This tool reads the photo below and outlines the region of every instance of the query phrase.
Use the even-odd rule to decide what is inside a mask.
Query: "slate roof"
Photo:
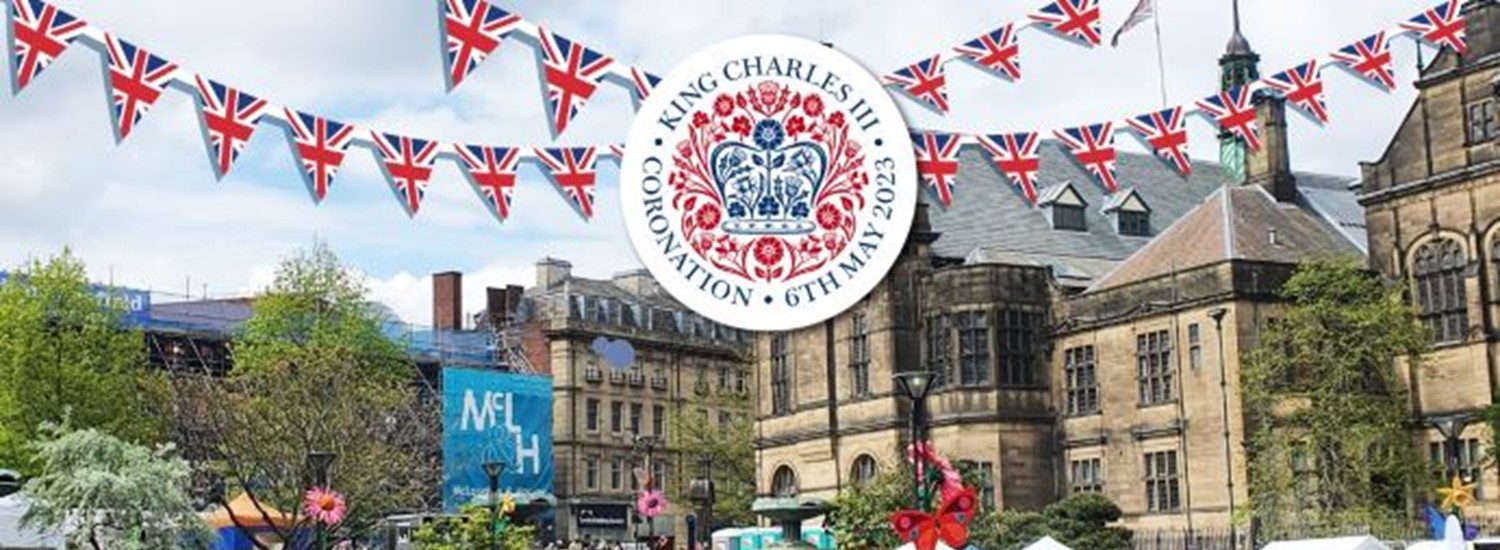
[[[1153,238],[1118,235],[1113,216],[1102,213],[1109,198],[1060,143],[1051,139],[1040,144],[1042,194],[1069,182],[1088,204],[1086,210],[1087,232],[1054,230],[1044,208],[1031,207],[1015,187],[993,166],[989,154],[979,146],[966,146],[960,153],[960,167],[951,207],[930,206],[931,227],[941,235],[933,246],[935,256],[974,262],[1000,262],[1052,266],[1062,280],[1067,272],[1079,275],[1075,282],[1082,287],[1151,242]],[[1195,160],[1193,175],[1185,178],[1153,155],[1121,151],[1117,163],[1122,192],[1133,186],[1151,210],[1152,235],[1159,235],[1230,181],[1217,163]],[[1342,223],[1333,224],[1350,233],[1350,239],[1363,243],[1363,211],[1355,201],[1351,178],[1300,172],[1295,174],[1307,200],[1320,215],[1337,216]]]
[[[1283,263],[1288,264],[1364,253],[1334,223],[1323,217],[1304,200],[1294,204],[1277,202],[1266,190],[1257,186],[1238,186],[1219,190],[1145,247],[1097,281],[1087,292],[1095,292],[1124,286],[1168,275],[1173,272],[1213,265],[1229,259]]]
[[[252,298],[234,298],[232,299],[207,300],[152,304],[150,311],[150,318],[144,329],[165,332],[185,332],[230,335],[252,315]]]

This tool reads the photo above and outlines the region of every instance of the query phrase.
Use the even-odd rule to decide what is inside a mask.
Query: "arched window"
[[[851,478],[856,486],[865,486],[875,479],[878,474],[878,466],[875,460],[872,456],[866,454],[858,456],[853,463]]]
[[[1466,336],[1468,327],[1466,294],[1464,286],[1464,268],[1467,262],[1459,242],[1449,239],[1441,239],[1427,243],[1417,250],[1414,268],[1416,280],[1417,302],[1422,319],[1430,329],[1434,343],[1461,342]]]
[[[1500,303],[1500,234],[1496,234],[1492,247],[1490,257],[1492,264],[1491,272],[1493,273],[1495,290],[1492,294],[1492,299]]]
[[[776,497],[794,497],[798,492],[796,473],[789,466],[781,466],[774,472],[772,483],[772,494]]]

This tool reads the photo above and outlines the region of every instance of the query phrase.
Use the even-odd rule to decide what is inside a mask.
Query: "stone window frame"
[[[792,384],[793,352],[791,342],[793,336],[789,333],[778,333],[772,335],[770,343],[770,359],[771,415],[776,416],[784,416],[792,413]]]
[[[610,459],[609,470],[609,490],[618,491],[624,487],[625,465],[625,459],[620,456],[615,456]]]
[[[1163,514],[1176,513],[1182,510],[1181,474],[1182,470],[1177,449],[1165,449],[1158,451],[1145,453],[1143,457],[1144,483],[1147,514]]]
[[[1098,370],[1097,351],[1094,345],[1088,344],[1064,349],[1064,369],[1065,415],[1072,417],[1081,417],[1101,414],[1102,410],[1098,380]],[[1088,384],[1080,384],[1086,379]]]
[[[1165,328],[1157,330],[1150,330],[1136,333],[1137,380],[1138,384],[1138,406],[1143,408],[1159,406],[1175,403],[1178,398],[1176,384],[1177,373],[1172,360],[1174,344],[1171,331]]]
[[[585,405],[586,410],[585,419],[585,423],[586,431],[590,433],[597,433],[600,431],[602,407],[601,401],[597,398],[587,398]]]
[[[1457,471],[1463,477],[1465,484],[1475,484],[1474,497],[1482,502],[1486,496],[1483,482],[1487,453],[1482,440],[1477,437],[1465,437],[1459,439],[1459,453]],[[1446,486],[1450,481],[1446,478],[1447,472],[1448,442],[1444,440],[1428,440],[1428,460],[1434,472],[1435,478],[1439,483]]]
[[[1199,322],[1189,323],[1187,329],[1188,351],[1189,365],[1192,370],[1198,370],[1202,365],[1203,360],[1202,349],[1202,328]]]
[[[1467,104],[1464,108],[1465,124],[1465,138],[1467,146],[1475,146],[1488,143],[1500,138],[1500,118],[1496,118],[1500,113],[1500,106],[1491,97]],[[1476,115],[1476,109],[1481,111],[1488,117],[1482,121]],[[1483,126],[1479,125],[1483,121]]]
[[[1037,366],[1040,355],[1040,343],[1042,339],[1042,318],[1040,313],[1018,308],[1006,308],[997,312],[994,324],[996,356],[995,363],[998,368],[998,383],[1000,388],[1013,388],[1028,389],[1042,387]]]
[[[629,404],[628,415],[629,413],[628,421],[629,433],[634,436],[641,435],[641,428],[643,424],[644,410],[644,404],[637,402],[632,402]]]
[[[990,319],[990,312],[984,309],[970,309],[953,313],[953,328],[958,344],[956,348],[957,356],[958,386],[968,388],[991,386],[994,382],[993,324]]]
[[[1103,470],[1104,465],[1102,457],[1097,456],[1072,458],[1069,460],[1068,477],[1070,492],[1075,495],[1087,493],[1104,494],[1105,477]]]
[[[870,381],[870,363],[869,318],[864,311],[852,313],[850,319],[849,360],[851,397],[855,399],[862,399],[870,397],[872,393]]]
[[[952,319],[946,311],[928,317],[925,325],[924,344],[926,352],[925,365],[929,371],[935,373],[934,388],[944,388],[956,380],[954,370],[956,363],[953,359],[953,324]]]
[[[777,497],[794,497],[800,492],[799,481],[796,471],[791,466],[783,464],[779,466],[774,470],[770,486],[770,495]]]
[[[625,404],[623,401],[615,400],[610,400],[610,423],[611,433],[618,435],[623,433],[624,424]]]
[[[1431,343],[1437,346],[1460,343],[1468,340],[1469,324],[1467,281],[1468,254],[1462,236],[1442,234],[1416,244],[1412,251],[1409,265],[1411,270],[1412,300],[1418,309],[1418,317],[1430,330]]]
[[[599,487],[598,469],[600,457],[596,454],[591,454],[584,457],[584,485],[587,490],[597,490]]]
[[[666,431],[666,406],[659,404],[652,404],[652,425],[653,435],[657,437],[665,437]]]

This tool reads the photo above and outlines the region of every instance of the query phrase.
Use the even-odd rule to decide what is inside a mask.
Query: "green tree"
[[[872,480],[863,485],[857,485],[844,491],[833,503],[834,509],[828,514],[835,541],[842,548],[896,548],[901,545],[900,539],[890,523],[890,516],[895,512],[908,509],[912,506],[914,472],[907,466],[884,470]]]
[[[1072,548],[1096,550],[1127,550],[1131,547],[1132,533],[1126,528],[1111,525],[1121,520],[1121,510],[1106,497],[1096,494],[1084,494],[1072,496],[1048,506],[1041,512],[1004,511],[996,514],[982,515],[971,524],[971,543],[987,550],[1018,550],[1048,536]]]
[[[715,488],[714,520],[716,524],[746,526],[756,524],[756,516],[750,511],[755,494],[754,427],[746,414],[731,414],[728,424],[722,424],[716,419],[707,419],[697,410],[681,410],[671,418],[670,427],[673,448],[687,450],[683,453],[685,481],[671,485],[673,502],[685,513],[690,506],[695,512],[698,506],[688,500],[688,479],[702,478],[702,472],[698,466],[698,459],[705,454],[711,458]],[[731,394],[721,394],[706,398],[702,403],[728,410],[747,410],[749,405],[746,396]]]
[[[71,546],[94,549],[151,550],[191,547],[204,548],[212,535],[196,511],[186,489],[191,470],[185,461],[172,456],[173,447],[166,445],[155,450],[129,443],[94,429],[70,431],[50,425],[43,428],[44,438],[31,444],[38,474],[26,483],[22,492],[32,503],[22,522],[42,530],[66,532]]]
[[[490,533],[489,529],[492,524],[492,511],[486,506],[465,506],[457,517],[446,517],[426,523],[415,532],[412,538],[417,550],[489,550]],[[508,525],[497,536],[499,546],[505,550],[530,550],[535,534],[533,526]]]
[[[1427,336],[1397,287],[1374,276],[1352,262],[1317,262],[1302,265],[1279,292],[1288,304],[1281,320],[1264,328],[1260,346],[1246,353],[1241,375],[1249,443],[1252,514],[1271,538],[1295,531],[1316,533],[1326,528],[1390,525],[1406,515],[1406,506],[1424,475],[1424,465],[1410,442],[1408,390],[1397,369],[1397,360],[1405,359],[1409,369],[1421,369],[1420,354],[1427,348]]]
[[[0,464],[26,470],[33,462],[28,459],[42,424],[68,421],[79,428],[97,428],[131,442],[156,442],[164,426],[151,412],[166,386],[162,377],[148,371],[141,331],[122,325],[124,306],[119,299],[100,300],[91,289],[82,263],[66,251],[45,261],[36,260],[14,272],[0,288]]]
[[[307,525],[298,503],[316,477],[306,458],[311,452],[331,452],[337,455],[329,474],[329,486],[346,497],[349,515],[330,532],[330,541],[364,537],[380,518],[392,513],[428,509],[436,498],[440,479],[440,408],[427,400],[416,370],[399,346],[385,337],[381,330],[387,318],[369,299],[360,277],[346,270],[331,251],[321,244],[284,262],[273,285],[254,301],[254,313],[234,342],[236,364],[227,379],[198,374],[177,376],[179,435],[194,455],[209,458],[204,467],[225,482],[224,500],[245,491],[256,501],[296,516],[300,525]]]

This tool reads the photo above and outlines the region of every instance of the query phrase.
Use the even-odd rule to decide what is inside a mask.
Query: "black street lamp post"
[[[1238,550],[1238,538],[1234,531],[1233,520],[1236,509],[1236,501],[1231,438],[1230,415],[1228,396],[1227,365],[1225,350],[1223,327],[1223,321],[1229,311],[1223,307],[1211,309],[1208,313],[1215,323],[1217,339],[1222,415],[1223,430],[1222,434],[1224,453],[1229,515],[1231,524],[1231,550]]]
[[[499,479],[506,466],[503,461],[492,461],[483,463],[483,468],[488,479],[488,487],[491,512],[491,523],[489,527],[489,550],[496,550],[498,546],[496,528],[500,520],[500,510],[498,496]]]
[[[912,409],[910,421],[910,440],[913,447],[923,440],[925,425],[925,399],[930,391],[934,377],[934,373],[927,370],[914,370],[895,374],[893,378],[896,384],[912,402]],[[914,502],[917,509],[922,508],[921,489],[923,482],[920,473],[916,473],[915,478]],[[922,468],[913,468],[915,472],[920,472]]]
[[[715,488],[713,480],[713,454],[704,452],[698,456],[698,463],[703,472],[702,486],[698,487],[702,500],[702,506],[699,516],[700,523],[698,541],[708,541],[712,533],[713,517],[713,509],[716,499]],[[709,545],[700,543],[704,548]]]
[[[307,454],[306,459],[313,473],[315,486],[327,490],[330,466],[337,457],[336,453],[314,451]],[[319,521],[315,526],[315,534],[319,550],[327,550],[327,532],[326,527]]]
[[[654,449],[660,443],[656,437],[648,435],[637,435],[634,440],[636,447],[644,447],[646,457],[645,470],[653,483],[653,490],[661,491],[661,480],[656,479],[656,472],[654,460]],[[646,518],[648,529],[648,539],[653,545],[655,542],[655,517]]]

